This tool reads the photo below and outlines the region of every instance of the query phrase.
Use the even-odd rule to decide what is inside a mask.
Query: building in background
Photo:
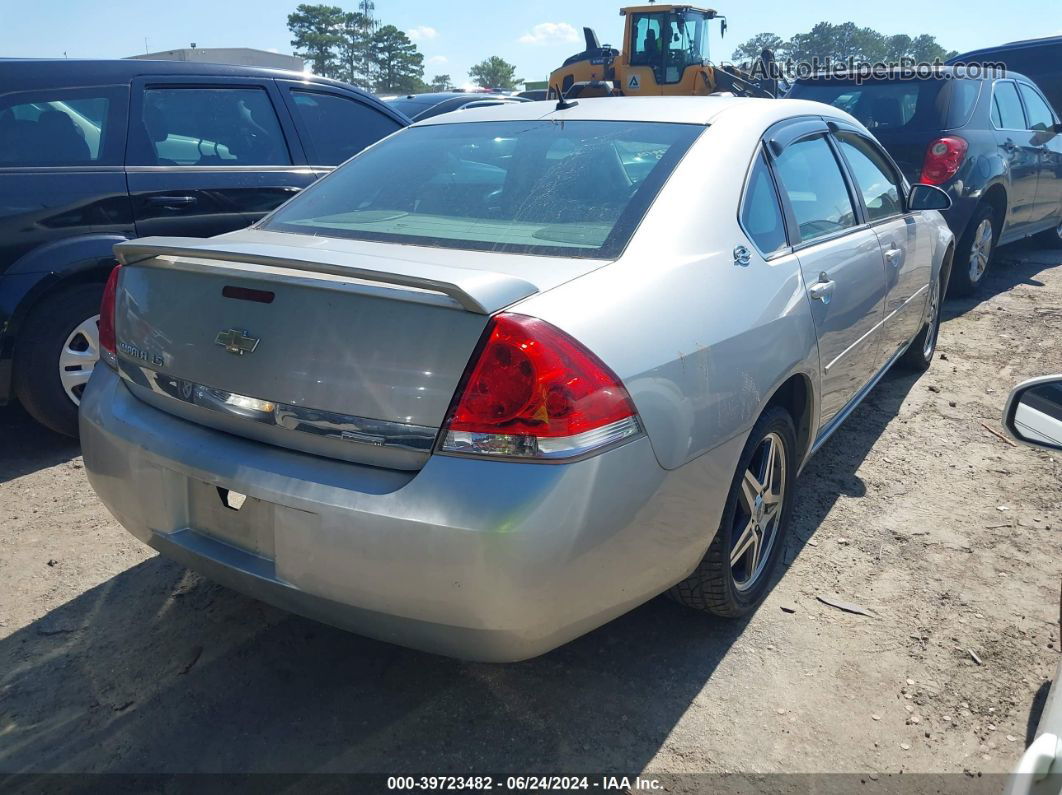
[[[192,47],[128,56],[133,59],[152,60],[167,60],[239,65],[304,71],[304,59],[294,56],[250,48],[200,48]]]

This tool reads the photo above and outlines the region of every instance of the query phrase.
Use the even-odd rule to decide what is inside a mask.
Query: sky
[[[0,0],[0,57],[113,58],[184,47],[194,42],[200,47],[248,47],[292,53],[286,18],[299,1],[295,0]],[[594,27],[603,43],[621,44],[623,26],[618,3],[607,0],[537,0],[533,3],[475,0],[375,0],[377,19],[407,31],[425,56],[426,78],[447,73],[458,86],[468,82],[468,67],[494,54],[517,65],[519,79],[542,80],[568,56],[582,50],[582,26]],[[1003,5],[996,0],[882,0],[855,4],[763,0],[716,7],[727,18],[729,29],[722,41],[714,24],[709,49],[712,60],[728,60],[736,45],[765,30],[787,38],[821,21],[836,23],[848,21],[889,34],[933,34],[944,48],[962,51],[1042,35],[1062,33],[1062,2],[1058,0],[1011,0]],[[355,0],[337,4],[354,11]]]

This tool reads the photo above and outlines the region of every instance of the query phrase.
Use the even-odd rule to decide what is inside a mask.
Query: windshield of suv
[[[367,150],[277,210],[262,223],[269,230],[440,247],[577,257],[610,258],[621,252],[668,175],[704,126],[645,122],[535,121],[482,122],[411,127]]]
[[[978,96],[980,81],[963,79],[947,80],[938,78],[915,80],[865,82],[858,84],[847,80],[825,79],[799,81],[793,85],[787,97],[818,101],[835,106],[849,113],[875,133],[886,131],[927,131],[949,129],[964,125],[969,119]]]

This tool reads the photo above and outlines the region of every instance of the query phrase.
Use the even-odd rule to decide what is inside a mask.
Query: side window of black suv
[[[139,149],[133,162],[144,165],[196,166],[209,165],[288,165],[292,162],[278,118],[266,91],[260,88],[228,87],[148,87],[143,94],[140,135],[135,137]]]
[[[128,91],[127,87],[109,86],[84,89],[56,89],[7,95],[0,103],[0,166],[40,167],[90,165],[121,165],[123,154],[122,113],[120,107]]]
[[[293,111],[308,140],[304,141],[309,159],[313,165],[338,165],[358,153],[363,149],[402,127],[397,121],[381,112],[359,101],[331,93],[309,90],[291,89]]]

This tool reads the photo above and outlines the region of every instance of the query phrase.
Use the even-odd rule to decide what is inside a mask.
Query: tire
[[[995,212],[991,206],[986,204],[978,207],[971,219],[957,246],[949,285],[951,293],[958,296],[969,296],[974,294],[981,283],[991,264],[999,234],[998,223]]]
[[[932,363],[938,341],[940,319],[942,308],[942,274],[932,286],[927,307],[927,318],[921,330],[900,358],[899,363],[904,369],[919,372],[926,371]]]
[[[16,341],[14,384],[16,395],[27,412],[43,425],[61,434],[76,438],[78,434],[78,404],[81,392],[98,358],[98,333],[96,329],[103,290],[103,284],[82,284],[64,290],[42,300],[31,312]],[[61,371],[61,361],[66,362]]]
[[[1036,236],[1037,242],[1049,248],[1062,249],[1062,221],[1055,228],[1043,231]]]
[[[692,574],[669,591],[669,596],[689,607],[722,617],[735,618],[750,614],[766,595],[773,574],[785,546],[793,503],[793,485],[797,465],[795,428],[790,414],[779,406],[768,409],[757,421],[741,454],[724,508],[720,525],[704,557]],[[761,503],[760,524],[767,532],[757,533],[748,508],[751,500],[743,495],[746,476],[751,467],[762,478],[768,443],[775,445],[776,453],[781,452],[781,466],[775,465],[772,480],[774,484],[768,491],[778,497],[778,507],[772,515],[769,500]],[[734,555],[737,543],[751,537],[767,546],[766,552],[761,551],[758,564],[752,564],[754,552],[751,544],[743,554]]]

